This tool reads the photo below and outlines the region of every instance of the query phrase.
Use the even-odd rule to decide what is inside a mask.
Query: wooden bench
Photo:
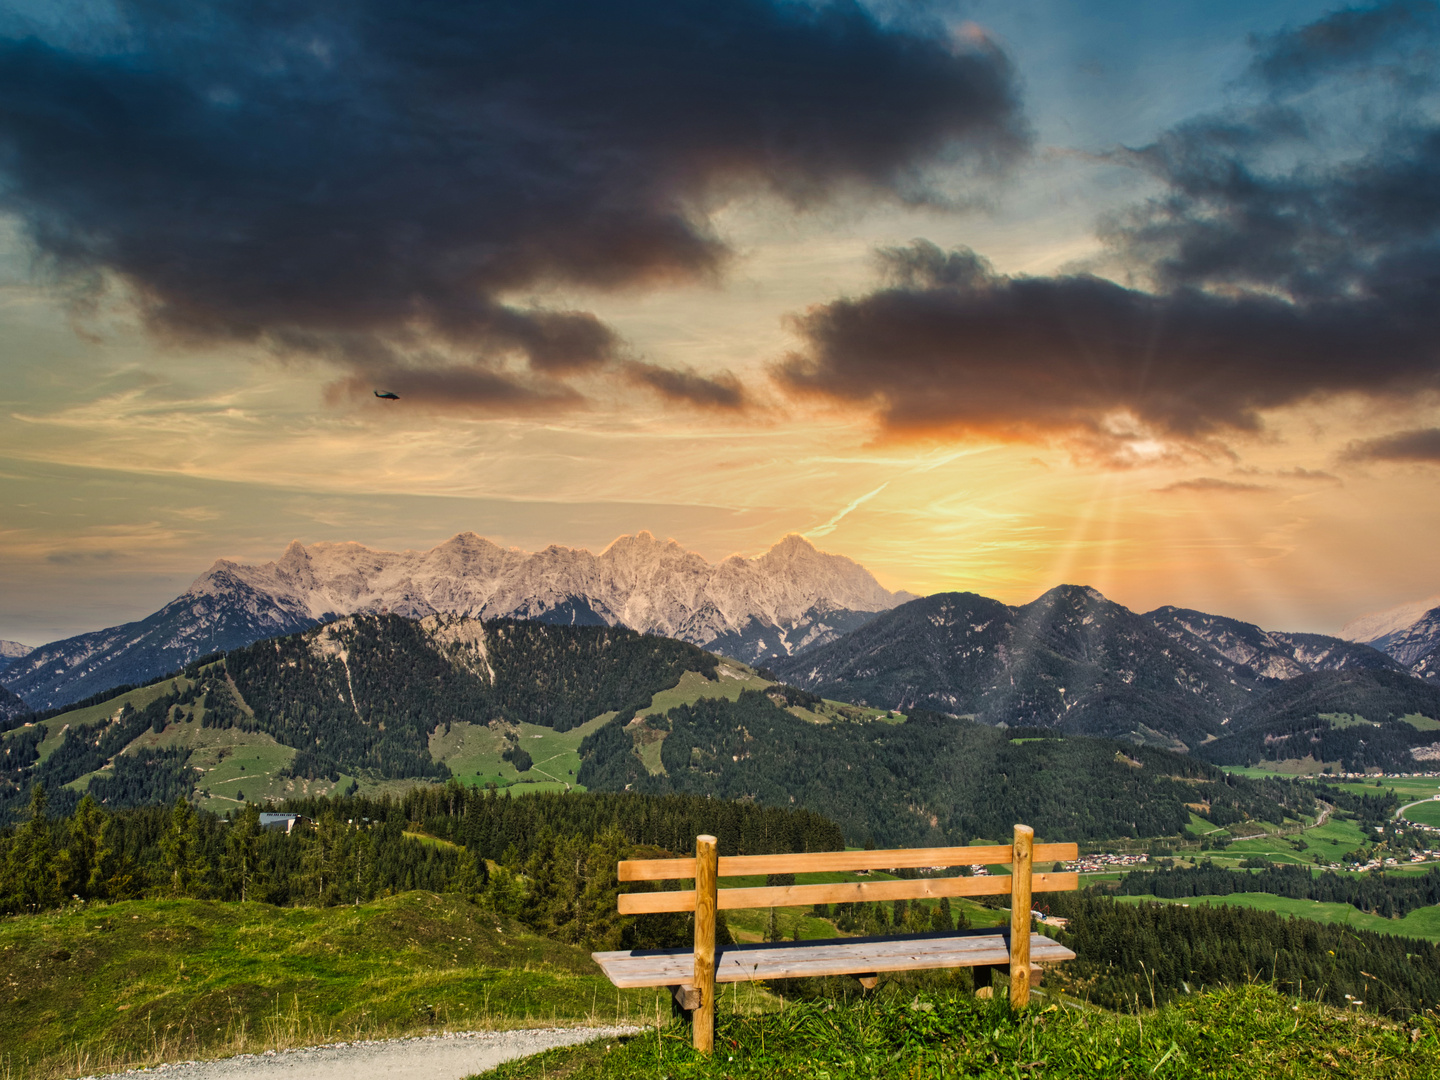
[[[1011,1005],[1027,1005],[1034,964],[1074,959],[1074,953],[1045,936],[1031,932],[1031,893],[1075,889],[1079,886],[1077,873],[1033,873],[1033,862],[1070,862],[1078,858],[1077,844],[1035,844],[1033,829],[1017,824],[1012,845],[717,857],[717,840],[711,836],[697,836],[695,858],[621,861],[618,873],[620,881],[694,880],[695,889],[619,895],[619,913],[694,912],[694,949],[594,952],[592,956],[617,987],[670,986],[678,1004],[692,1015],[694,1048],[708,1054],[713,1046],[716,983],[852,974],[872,988],[881,972],[964,967],[980,968],[1009,967]],[[801,906],[867,901],[932,899],[1003,894],[1011,897],[1011,928],[730,946],[715,948],[716,910]],[[717,889],[718,877],[952,867],[973,865],[1010,865],[1011,874]]]

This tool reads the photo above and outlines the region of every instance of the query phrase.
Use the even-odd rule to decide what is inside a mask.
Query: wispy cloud
[[[887,481],[875,489],[853,500],[826,522],[818,527],[808,531],[805,535],[813,538],[827,535],[833,532],[838,524],[848,515],[877,496],[888,487],[891,482]]]

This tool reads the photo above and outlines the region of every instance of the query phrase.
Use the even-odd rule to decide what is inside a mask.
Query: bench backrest
[[[787,907],[850,902],[921,899],[1010,894],[1019,880],[1016,874],[717,889],[717,909]],[[990,865],[1011,866],[1015,861],[1015,845],[981,846],[718,857],[715,875],[722,878],[767,874],[793,874]],[[622,882],[696,879],[696,857],[621,861],[617,873]],[[695,911],[696,893],[692,890],[620,894],[618,906],[621,914]],[[1032,844],[1020,873],[1027,874],[1032,863],[1071,862],[1079,857],[1075,843]],[[1078,875],[1073,872],[1029,873],[1029,891],[1063,891],[1078,889]]]

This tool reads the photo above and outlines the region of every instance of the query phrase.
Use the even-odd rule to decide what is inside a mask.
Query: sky
[[[862,563],[892,590],[967,590],[1019,604],[1060,583],[1089,584],[1137,611],[1173,603],[1289,630],[1332,632],[1353,616],[1440,592],[1440,15],[1434,3],[986,0],[646,0],[451,3],[0,0],[0,638],[35,644],[145,616],[218,559],[269,561],[293,538],[423,550],[465,529],[531,551],[552,543],[597,550],[643,528],[711,558],[758,553],[792,531]]]

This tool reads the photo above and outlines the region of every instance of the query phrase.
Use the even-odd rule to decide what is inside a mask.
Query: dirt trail
[[[210,1062],[183,1062],[85,1080],[133,1080],[162,1077],[166,1080],[389,1080],[457,1080],[494,1067],[502,1063],[553,1048],[635,1033],[643,1029],[631,1027],[581,1027],[490,1032],[471,1032],[385,1041],[363,1041],[254,1055],[243,1055]]]

